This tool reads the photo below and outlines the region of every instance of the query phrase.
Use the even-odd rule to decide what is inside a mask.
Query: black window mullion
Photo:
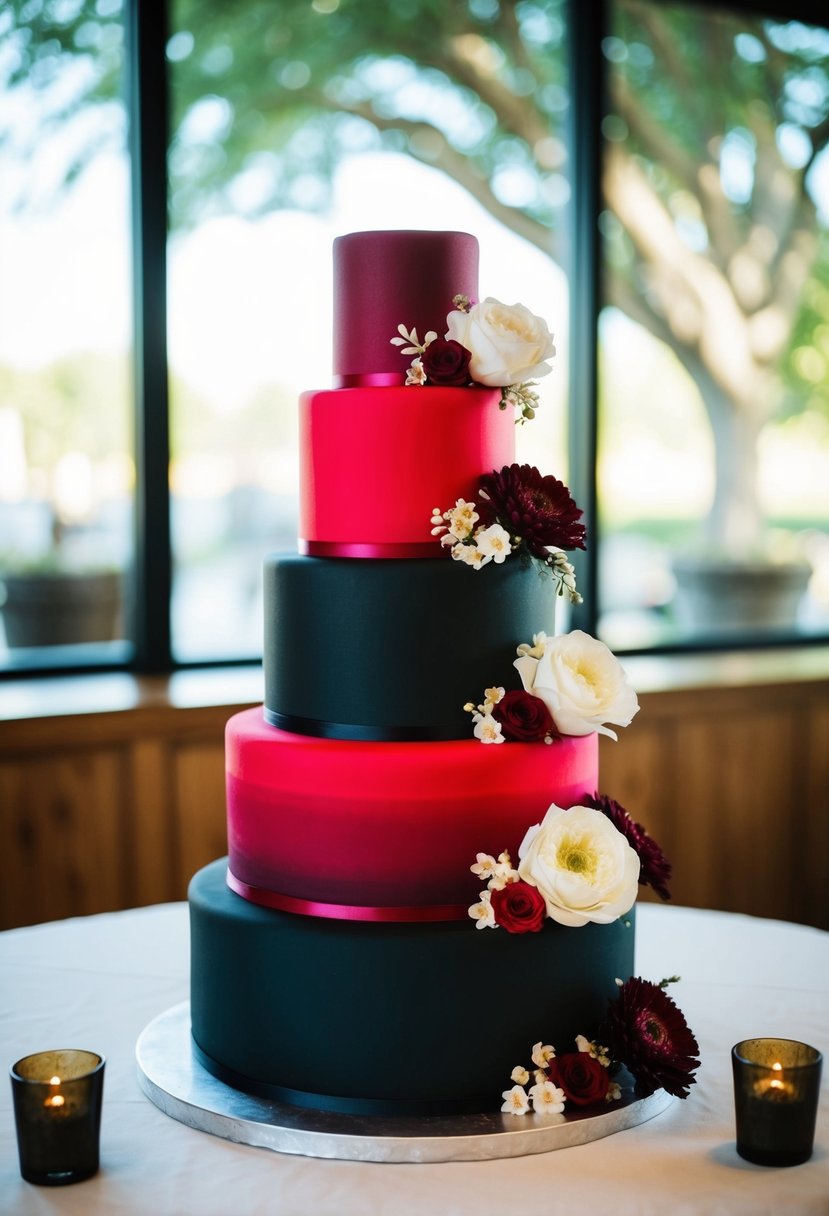
[[[599,541],[597,484],[596,480],[598,387],[597,328],[600,299],[601,256],[599,230],[601,199],[601,127],[605,78],[601,48],[606,25],[605,0],[568,0],[568,67],[569,83],[568,138],[572,200],[569,210],[570,359],[569,478],[574,497],[583,511],[587,532],[587,552],[574,555],[578,584],[584,602],[573,610],[573,625],[596,635],[599,610],[597,573]]]
[[[172,666],[170,609],[172,578],[170,525],[166,278],[167,202],[167,153],[169,122],[168,89],[165,55],[168,24],[167,3],[130,0],[128,15],[128,101],[132,171],[132,227],[136,483],[135,498],[135,548],[132,627],[137,671],[164,672]]]

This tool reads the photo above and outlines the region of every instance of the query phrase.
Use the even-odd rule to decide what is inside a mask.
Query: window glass
[[[563,55],[565,29],[560,0],[504,5],[485,0],[446,5],[349,3],[327,0],[276,5],[250,0],[231,6],[174,0],[169,55],[174,113],[170,162],[172,226],[169,261],[175,655],[180,660],[256,655],[261,647],[260,569],[264,553],[295,548],[297,487],[296,406],[300,391],[331,386],[331,247],[334,237],[347,231],[383,228],[462,229],[477,235],[481,250],[480,291],[511,303],[519,300],[549,321],[559,349],[553,374],[542,381],[538,417],[520,428],[521,458],[566,478],[567,284],[560,266],[564,209],[569,195],[562,130],[567,102]]]
[[[129,182],[125,148],[125,113],[121,97],[123,61],[120,3],[116,0],[27,0],[0,8],[0,285],[0,600],[0,668],[124,657],[123,584],[131,559],[133,461],[131,439],[129,239]]]
[[[600,592],[602,634],[611,645],[645,646],[661,642],[807,636],[829,626],[829,230],[829,30],[710,7],[620,0],[612,6],[612,30],[603,47],[609,73],[609,108],[603,124],[604,148],[604,307],[600,320]]]

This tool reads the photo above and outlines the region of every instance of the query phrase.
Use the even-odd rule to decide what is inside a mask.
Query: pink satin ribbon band
[[[335,904],[296,898],[249,885],[241,881],[228,868],[227,875],[227,884],[230,889],[251,903],[281,911],[320,918],[381,923],[454,921],[466,918],[468,913],[467,907],[455,905],[395,906],[368,906]]]
[[[405,384],[405,374],[401,372],[379,372],[375,373],[342,374],[333,376],[334,388],[388,387],[399,387]]]
[[[432,558],[438,556],[442,551],[438,543],[433,542],[393,544],[306,540],[301,537],[298,541],[298,552],[302,555],[321,557],[401,559],[406,558]]]

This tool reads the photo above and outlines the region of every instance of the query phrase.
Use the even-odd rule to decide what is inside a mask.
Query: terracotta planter
[[[7,645],[11,648],[50,646],[112,640],[121,635],[122,577],[118,571],[77,574],[52,573],[3,574],[0,578],[0,594]]]
[[[812,570],[807,563],[767,563],[760,561],[735,561],[682,557],[674,560],[673,568],[677,589],[673,605],[679,625],[688,633],[776,632],[794,629],[799,605],[805,593]]]

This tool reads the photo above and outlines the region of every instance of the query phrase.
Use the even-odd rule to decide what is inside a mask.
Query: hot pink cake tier
[[[323,739],[289,733],[267,725],[257,707],[233,716],[226,729],[227,799],[230,885],[249,900],[290,911],[347,919],[408,920],[465,918],[482,884],[469,870],[479,850],[496,855],[507,848],[515,858],[527,828],[539,822],[552,802],[567,808],[597,790],[598,762],[597,735],[565,738],[548,745],[515,743],[485,747],[474,739],[429,743],[387,743]]]
[[[499,390],[443,387],[396,386],[351,388],[305,393],[300,400],[300,480],[299,551],[316,556],[385,557],[440,556],[440,545],[431,534],[430,516],[435,507],[446,510],[460,497],[473,499],[481,474],[511,464],[515,458],[515,424],[511,411],[498,409]],[[396,355],[404,369],[409,360]]]

